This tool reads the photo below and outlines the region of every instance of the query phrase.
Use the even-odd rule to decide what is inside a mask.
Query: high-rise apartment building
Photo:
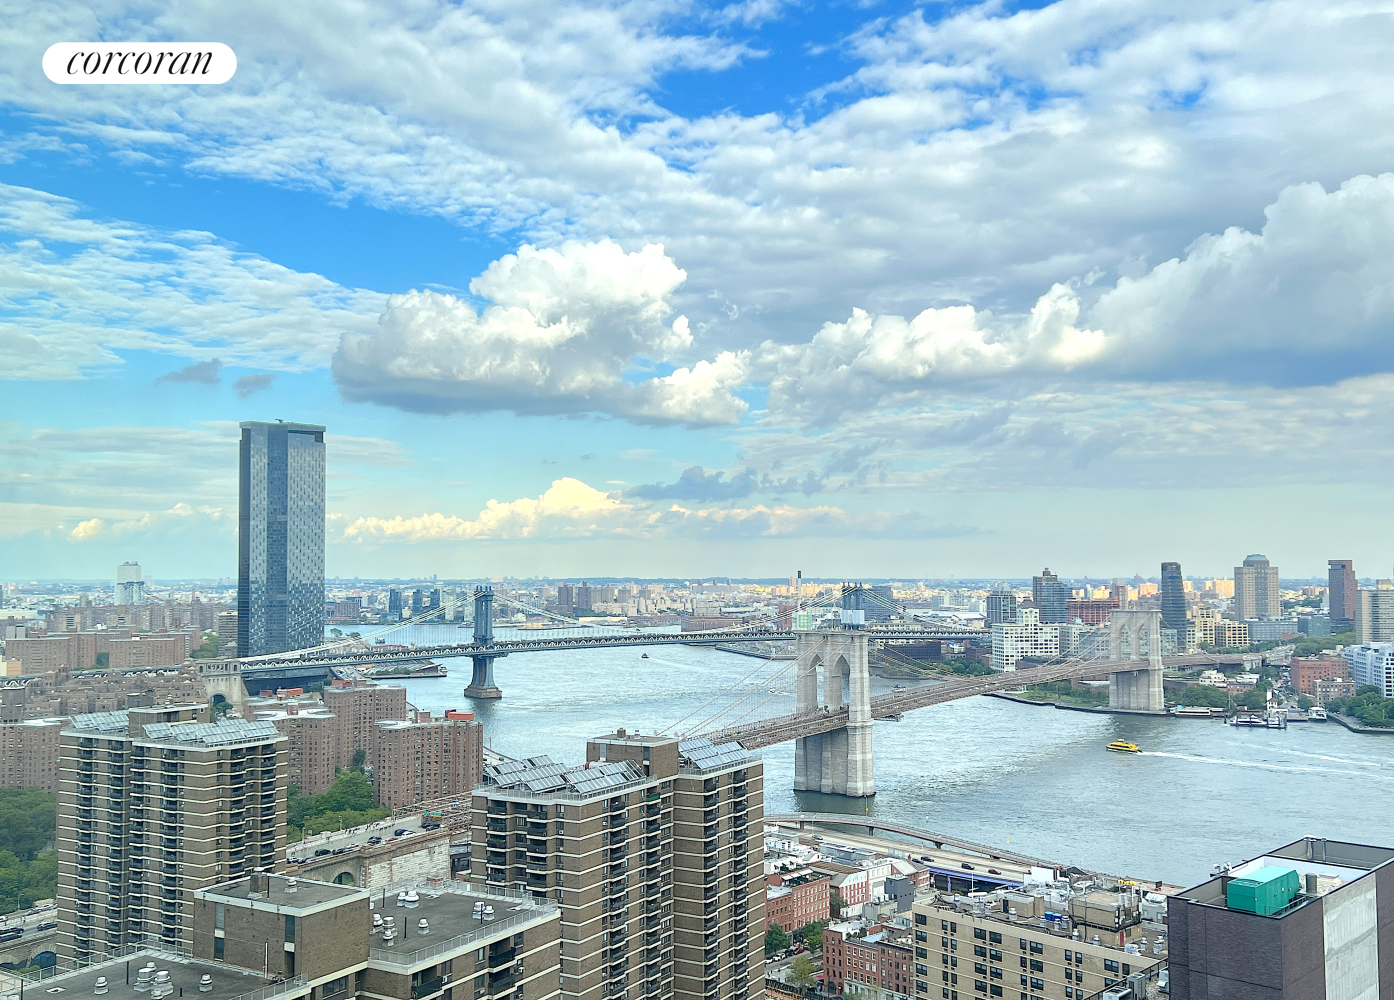
[[[1045,567],[1040,576],[1033,577],[1033,603],[1038,612],[1040,621],[1044,623],[1062,624],[1069,621],[1067,605],[1072,593],[1068,585],[1059,580],[1058,576]]]
[[[446,796],[466,795],[481,781],[483,772],[483,728],[471,712],[446,711],[444,718],[432,719],[429,712],[418,713],[417,718],[409,721],[392,720],[377,722],[376,750],[373,756],[373,781],[376,799],[379,805],[395,809]]]
[[[310,647],[324,641],[325,448],[323,426],[293,423],[243,422],[240,449],[239,480],[239,578],[237,603],[239,656],[250,656]]]
[[[329,791],[336,777],[340,743],[339,720],[332,713],[321,708],[303,707],[295,701],[288,701],[282,710],[256,712],[257,720],[271,722],[287,739],[286,755],[288,784],[295,786],[305,795],[317,795]]]
[[[1361,588],[1355,592],[1355,612],[1353,626],[1357,639],[1363,643],[1394,641],[1394,585],[1387,579],[1378,580],[1376,588]]]
[[[1328,580],[1329,616],[1332,633],[1349,630],[1354,624],[1358,585],[1353,569],[1353,561],[1346,559],[1330,559],[1328,563]]]
[[[568,767],[543,757],[486,766],[486,783],[475,791],[472,878],[497,886],[522,889],[558,901],[562,909],[562,996],[579,1000],[697,998],[721,1000],[759,996],[763,981],[763,763],[737,745],[619,732],[588,742],[586,767]]]
[[[117,569],[113,604],[118,605],[136,605],[145,604],[147,600],[140,564],[129,560],[118,565]]]
[[[386,720],[406,720],[408,716],[406,688],[400,685],[383,685],[361,680],[353,682],[335,681],[323,691],[323,706],[337,718],[338,749],[336,766],[342,768],[353,766],[355,753],[363,751],[367,765],[373,766],[377,741],[377,723]]]
[[[1163,623],[1167,627],[1177,631],[1178,637],[1183,634],[1187,625],[1186,604],[1184,582],[1179,562],[1162,562],[1159,590]]]
[[[0,787],[38,788],[50,794],[57,794],[59,735],[66,724],[66,719],[37,719],[24,721],[0,722]]]
[[[988,593],[986,603],[986,611],[987,623],[991,625],[1015,622],[1017,617],[1017,601],[1015,591],[1009,586],[997,585]]]
[[[1235,567],[1233,605],[1236,617],[1242,620],[1266,617],[1278,617],[1281,613],[1281,597],[1278,568],[1270,565],[1266,555],[1252,554],[1245,558],[1242,565]]]
[[[185,948],[190,946],[193,892],[257,867],[274,865],[285,858],[286,740],[271,723],[232,720],[209,724],[207,705],[188,705],[75,716],[61,735],[57,841],[60,954],[68,960],[86,960],[148,939]]]
[[[1170,997],[1176,1000],[1249,1000],[1260,997],[1282,1000],[1346,997],[1376,998],[1390,995],[1391,976],[1388,956],[1394,952],[1394,927],[1386,917],[1385,902],[1394,891],[1394,849],[1308,837],[1231,868],[1205,882],[1167,897],[1167,928]]]

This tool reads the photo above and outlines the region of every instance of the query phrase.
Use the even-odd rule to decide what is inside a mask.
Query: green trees
[[[1370,685],[1362,685],[1354,697],[1333,699],[1326,706],[1332,711],[1355,718],[1367,726],[1379,728],[1394,728],[1394,700],[1382,697],[1378,688]]]
[[[1299,710],[1305,712],[1310,710],[1315,704],[1313,699],[1305,695],[1300,695],[1297,699],[1297,703]]]
[[[1226,690],[1212,685],[1192,685],[1178,699],[1179,703],[1187,706],[1224,708],[1229,705],[1230,700]]]
[[[836,888],[830,889],[830,912],[833,917],[837,917],[841,915],[841,911],[847,904]]]
[[[817,970],[811,959],[806,955],[801,954],[795,957],[789,968],[788,983],[802,990],[806,990],[814,984],[814,977]]]
[[[38,789],[7,787],[0,789],[0,914],[31,906],[36,899],[52,898],[56,890],[57,851],[45,850],[53,841],[56,827],[56,798]]]
[[[289,788],[287,821],[289,842],[297,842],[306,835],[341,828],[346,829],[386,818],[392,812],[384,807],[375,807],[372,785],[361,770],[350,769],[340,771],[331,789],[318,796],[304,796],[294,784]]]
[[[203,632],[203,640],[200,646],[192,651],[191,658],[196,659],[202,658],[215,659],[219,656],[218,638],[216,632]]]
[[[773,924],[766,933],[764,946],[766,955],[770,956],[788,947],[790,943],[789,935],[780,928],[778,924]]]

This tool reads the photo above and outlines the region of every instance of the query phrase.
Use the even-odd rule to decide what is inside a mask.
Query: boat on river
[[[1106,750],[1114,752],[1138,754],[1142,752],[1140,747],[1137,744],[1122,740],[1116,740],[1106,745]]]

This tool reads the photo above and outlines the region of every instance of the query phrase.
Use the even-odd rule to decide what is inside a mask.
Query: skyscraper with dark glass
[[[1354,573],[1352,560],[1344,559],[1329,559],[1328,564],[1329,602],[1329,619],[1332,633],[1348,630],[1353,627],[1358,596],[1358,584]]]
[[[1064,623],[1068,622],[1067,603],[1072,597],[1071,589],[1046,567],[1041,575],[1033,578],[1033,602],[1039,613],[1039,620],[1043,623]]]
[[[245,422],[241,424],[239,518],[238,656],[252,656],[314,646],[323,641],[325,617],[324,594],[325,526],[325,451],[323,426],[280,422]]]
[[[1180,564],[1176,562],[1163,562],[1161,566],[1160,591],[1162,619],[1165,627],[1176,630],[1179,642],[1185,633],[1187,614],[1183,579]]]

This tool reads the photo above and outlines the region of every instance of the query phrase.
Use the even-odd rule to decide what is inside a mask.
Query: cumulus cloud
[[[221,381],[219,375],[222,365],[219,359],[215,358],[210,360],[191,364],[181,369],[167,373],[155,380],[159,382],[189,382],[207,384],[217,384]]]
[[[731,393],[747,374],[743,357],[730,353],[636,383],[623,378],[634,363],[664,361],[692,347],[692,335],[685,315],[672,319],[671,295],[687,277],[657,243],[628,254],[611,240],[592,243],[569,241],[556,248],[525,247],[492,263],[470,286],[471,293],[492,303],[479,312],[463,299],[427,290],[390,297],[376,330],[345,333],[333,360],[333,373],[345,397],[420,412],[606,413],[644,423],[702,426],[735,423],[747,406]]]
[[[234,383],[233,387],[239,399],[246,399],[255,394],[266,389],[271,385],[275,378],[274,373],[259,373],[239,377]]]
[[[975,532],[974,526],[941,524],[917,512],[850,512],[834,506],[798,507],[785,504],[720,509],[651,505],[597,490],[577,479],[558,479],[541,496],[505,502],[490,500],[474,519],[440,513],[385,518],[359,517],[346,523],[341,537],[351,542],[564,541],[591,538],[704,538],[737,539],[836,535],[842,537],[955,537]]]
[[[100,518],[92,518],[81,522],[73,528],[70,534],[70,538],[75,541],[83,541],[91,539],[100,534],[105,528],[105,524]]]
[[[743,498],[750,495],[758,486],[758,478],[753,469],[745,469],[727,480],[723,471],[706,472],[701,465],[691,467],[682,472],[677,481],[670,484],[655,483],[637,486],[626,492],[628,496],[639,499],[671,499],[708,501]]]

